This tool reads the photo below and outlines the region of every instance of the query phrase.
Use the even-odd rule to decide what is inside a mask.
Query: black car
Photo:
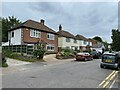
[[[97,59],[101,58],[102,53],[101,55],[101,53],[96,51],[93,51],[90,53],[93,57],[93,59]]]
[[[104,68],[108,67],[113,68],[118,70],[120,67],[120,56],[116,53],[104,53],[102,56],[102,60],[100,64],[101,69],[102,68]]]

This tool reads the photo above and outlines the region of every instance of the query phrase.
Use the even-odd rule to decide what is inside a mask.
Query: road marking
[[[104,88],[106,88],[109,84],[110,86],[110,82],[114,79],[118,72],[119,71],[115,71],[115,69],[111,74],[104,79],[98,86],[97,88],[101,87]]]
[[[104,89],[109,83],[109,81],[107,81],[103,86]]]
[[[111,89],[116,81],[116,78],[112,83],[109,88]]]
[[[117,75],[118,71],[116,71],[108,80],[104,85],[103,88],[107,87],[107,86],[110,82],[110,80],[111,82],[116,75]]]
[[[97,88],[104,84],[108,78],[109,79],[111,76],[111,75],[115,73],[115,71],[114,71],[102,81]]]

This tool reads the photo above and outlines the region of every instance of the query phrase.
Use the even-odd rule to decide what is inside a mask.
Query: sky
[[[118,3],[116,2],[3,2],[2,5],[2,17],[6,18],[6,17],[10,16],[14,16],[23,22],[29,19],[31,19],[40,22],[41,18],[45,20],[45,25],[49,26],[51,28],[56,31],[58,31],[58,26],[61,24],[63,28],[63,30],[67,31],[75,35],[79,34],[84,36],[87,38],[92,38],[95,36],[100,36],[103,40],[108,42],[112,42],[111,37],[111,30],[113,29],[117,29],[118,25]]]

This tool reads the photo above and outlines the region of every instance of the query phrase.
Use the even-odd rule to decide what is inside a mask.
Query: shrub
[[[46,50],[35,50],[33,53],[34,56],[40,58],[38,59],[42,59],[44,55],[45,51]]]
[[[6,63],[7,61],[5,57],[5,54],[6,53],[2,52],[2,67],[8,67],[8,64]]]
[[[3,63],[2,66],[3,67],[8,67],[8,64],[7,63]]]
[[[68,48],[64,48],[63,51],[62,55],[65,57],[69,57],[74,56],[74,52],[75,54],[74,50]]]
[[[37,48],[38,49],[33,52],[33,55],[39,59],[43,59],[43,57],[45,53],[46,52],[44,48],[45,48],[44,45],[38,45]]]
[[[10,57],[13,52],[9,50],[3,50],[2,53],[3,53],[5,57]]]

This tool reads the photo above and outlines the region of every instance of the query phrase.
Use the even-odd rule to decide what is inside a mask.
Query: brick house
[[[92,49],[102,52],[102,49],[106,49],[105,48],[104,44],[100,42],[90,38],[89,37],[88,41],[92,42]]]
[[[41,18],[41,22],[37,22],[32,20],[28,20],[23,23],[19,25],[14,27],[15,28],[10,29],[8,33],[8,40],[9,40],[8,44],[11,45],[25,45],[30,44],[28,45],[33,45],[37,43],[44,43],[47,51],[53,52],[57,53],[55,52],[58,52],[58,35],[54,30],[50,28],[45,25],[45,21],[42,19]]]
[[[87,39],[87,38],[83,36],[78,34],[77,36],[76,34],[76,38],[79,40],[80,44],[79,47],[80,45],[80,51],[89,51],[89,48],[90,50],[92,46],[92,42]]]

